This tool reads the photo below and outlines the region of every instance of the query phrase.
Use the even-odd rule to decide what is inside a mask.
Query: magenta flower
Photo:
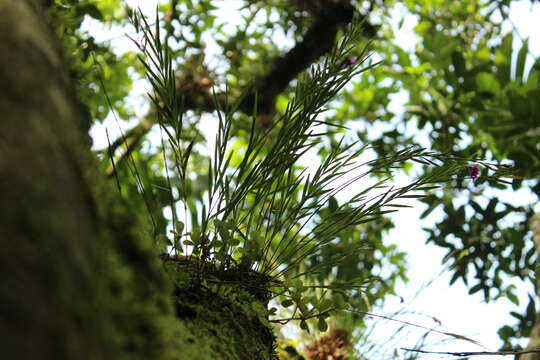
[[[473,181],[476,182],[480,175],[480,169],[478,165],[477,164],[473,164],[468,170],[469,170],[469,174]]]
[[[346,65],[349,66],[356,64],[356,59],[354,58],[350,58],[346,61]]]

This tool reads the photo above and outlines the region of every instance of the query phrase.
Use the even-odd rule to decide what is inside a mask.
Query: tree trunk
[[[540,350],[540,312],[538,312],[536,318],[536,319],[531,331],[529,343],[525,350]],[[530,221],[530,227],[533,232],[533,238],[535,242],[535,246],[538,258],[536,259],[540,259],[540,214],[535,214]],[[518,360],[540,360],[540,352],[532,353],[521,355]],[[537,276],[535,287],[536,285],[536,294],[539,299],[540,297],[540,278]],[[537,263],[536,275],[540,274],[540,264]]]
[[[536,321],[532,329],[529,343],[525,350],[540,350],[540,312],[537,316]],[[519,357],[519,360],[540,360],[540,352],[524,354]]]
[[[46,16],[38,1],[24,0],[0,0],[0,113],[2,117],[0,136],[0,244],[2,248],[0,255],[0,332],[2,359],[262,359],[272,357],[272,335],[260,315],[265,304],[246,293],[240,298],[217,293],[177,289],[173,300],[173,286],[144,229],[98,172],[96,162],[91,152],[88,134],[89,119],[84,107],[78,102],[52,31],[46,25]],[[244,339],[247,330],[251,338]]]

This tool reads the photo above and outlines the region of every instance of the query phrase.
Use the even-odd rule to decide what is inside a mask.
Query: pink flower
[[[480,170],[478,165],[476,164],[475,164],[470,167],[469,168],[469,174],[472,179],[474,182],[479,178],[480,174]]]
[[[356,64],[356,59],[354,58],[350,58],[346,61],[346,65],[349,66]]]

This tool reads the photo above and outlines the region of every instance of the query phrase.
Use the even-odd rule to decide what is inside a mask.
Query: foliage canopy
[[[516,287],[505,283],[513,276],[533,284],[536,280],[538,249],[533,243],[535,211],[534,202],[519,206],[500,200],[496,190],[504,187],[498,176],[507,170],[493,165],[507,161],[517,169],[510,183],[514,190],[526,189],[534,199],[540,197],[539,60],[528,66],[530,56],[527,41],[517,41],[515,32],[504,32],[503,25],[508,19],[510,1],[372,1],[367,4],[354,1],[245,1],[240,3],[234,23],[220,16],[220,2],[207,0],[160,2],[157,22],[148,26],[139,48],[149,56],[137,63],[135,52],[115,53],[110,43],[98,41],[80,27],[84,19],[120,27],[128,26],[128,13],[118,1],[72,0],[62,1],[56,16],[71,19],[58,28],[74,62],[74,76],[80,77],[79,94],[89,106],[96,122],[104,122],[111,108],[121,121],[139,121],[101,152],[102,166],[134,208],[149,215],[149,229],[159,245],[180,251],[186,244],[202,257],[211,258],[227,268],[234,260],[275,276],[309,274],[308,280],[292,284],[283,305],[296,305],[307,319],[310,309],[299,300],[306,287],[314,290],[308,301],[321,314],[345,300],[353,309],[366,310],[392,292],[397,279],[407,279],[405,255],[397,246],[383,243],[384,234],[394,226],[381,207],[415,189],[427,190],[425,217],[437,209],[445,214],[429,232],[429,241],[448,250],[446,258],[453,272],[452,282],[462,279],[473,293],[482,291],[487,302],[504,296],[519,306]],[[326,186],[366,151],[378,160],[364,163],[376,180],[346,201]],[[531,293],[525,313],[513,312],[519,323],[503,327],[498,333],[509,348],[517,339],[530,336],[537,313],[537,294]],[[152,104],[146,114],[137,113],[126,97],[137,79],[147,75],[151,83]],[[392,170],[402,171],[416,178],[409,185],[381,193],[370,206],[358,204],[368,199],[365,190],[383,185]],[[388,275],[362,288],[361,297],[337,291],[324,304],[326,283],[364,285],[385,267]],[[414,48],[404,49],[400,35],[407,17],[416,19]],[[303,153],[318,154],[319,169],[310,174],[297,163]],[[210,112],[218,124],[216,139],[208,139],[208,130],[201,126]],[[472,182],[464,158],[479,162],[480,179]],[[338,321],[339,326],[358,324],[362,316],[353,314]],[[366,48],[382,59],[378,66],[366,65]],[[391,100],[405,95],[404,111],[395,114]],[[452,174],[457,174],[441,189],[425,187]],[[433,163],[441,153],[449,163],[442,174]],[[406,164],[395,170],[392,165],[405,159],[415,159],[417,165]],[[162,142],[144,142],[154,131],[160,134]],[[360,19],[355,32],[347,29],[353,18]],[[203,147],[204,142],[214,143],[213,154]],[[323,271],[328,264],[335,265],[333,271]],[[346,130],[353,121],[355,132]],[[436,152],[420,150],[427,146]],[[322,114],[325,103],[330,109]]]

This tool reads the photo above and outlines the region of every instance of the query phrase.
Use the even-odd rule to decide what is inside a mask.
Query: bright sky
[[[509,311],[516,311],[516,306],[504,298],[493,303],[486,304],[481,294],[468,295],[468,288],[459,280],[450,287],[449,282],[451,274],[446,272],[425,289],[411,304],[406,307],[409,312],[418,312],[427,316],[408,315],[397,318],[432,327],[436,326],[438,330],[468,336],[478,341],[491,351],[496,351],[502,344],[496,332],[501,326],[516,324],[517,320],[510,316]],[[438,215],[431,216],[431,221],[419,221],[420,215],[423,211],[422,205],[400,212],[395,216],[396,228],[387,239],[389,242],[399,244],[400,248],[409,253],[409,284],[400,284],[397,288],[397,293],[408,301],[413,300],[415,294],[422,285],[431,281],[444,268],[441,262],[446,252],[437,246],[425,244],[426,235],[420,228],[430,226]],[[537,57],[540,55],[540,39],[538,35],[536,23],[540,17],[540,6],[537,4],[532,8],[529,1],[513,1],[511,8],[511,19],[522,39],[529,38],[530,52]],[[426,346],[425,350],[440,351],[486,351],[480,347],[465,341],[454,341],[446,344]],[[515,193],[509,191],[502,195],[506,201],[517,203],[529,203],[536,198],[526,191]],[[531,285],[513,281],[518,286],[521,303],[520,310],[524,310],[528,302],[527,293],[534,293]],[[402,45],[414,41],[410,34],[415,22],[410,16],[405,23],[405,27],[399,34],[403,35]],[[388,300],[383,312],[397,311],[402,305],[397,298]],[[415,342],[425,331],[417,330],[414,337],[395,345],[399,347],[413,347]],[[424,355],[422,359],[444,359],[444,355]],[[477,356],[477,360],[501,358],[493,356]],[[432,341],[441,340],[446,337],[432,334]],[[441,322],[440,327],[431,319],[432,315]],[[528,56],[528,67],[532,66],[532,56]],[[506,30],[512,30],[511,24],[505,24]],[[389,329],[381,329],[381,333],[386,333]],[[391,325],[385,322],[385,327]],[[516,39],[516,45],[520,41]]]
[[[509,311],[516,311],[515,305],[504,299],[488,304],[484,303],[481,294],[469,295],[467,287],[460,281],[449,287],[450,272],[439,277],[415,299],[416,292],[425,284],[433,280],[443,269],[441,261],[445,254],[444,250],[435,246],[425,244],[426,234],[420,229],[434,223],[438,215],[433,216],[427,221],[419,221],[423,209],[422,205],[414,208],[401,211],[395,216],[396,228],[387,238],[385,242],[398,244],[400,249],[409,253],[409,284],[398,284],[397,292],[406,302],[401,305],[399,297],[389,298],[385,307],[374,312],[387,314],[406,306],[408,312],[418,314],[400,315],[396,318],[429,327],[436,327],[438,330],[468,336],[478,341],[491,351],[495,351],[502,345],[496,332],[501,326],[515,324],[516,320],[509,315]],[[511,19],[521,37],[530,39],[530,52],[536,56],[540,56],[540,37],[537,33],[537,22],[540,17],[540,5],[531,6],[529,1],[512,1]],[[412,347],[425,331],[411,328],[410,336],[397,341],[391,337],[392,329],[402,325],[386,321],[376,327],[374,337],[379,337],[381,343],[387,343],[387,348]],[[464,341],[455,341],[445,344],[434,344],[448,338],[438,335],[431,335],[425,350],[440,351],[483,351],[484,349]],[[397,33],[404,47],[413,47],[415,39],[412,35],[415,19],[409,15],[405,20],[404,27]],[[113,30],[103,31],[103,39],[115,38],[113,44],[121,51],[133,48],[129,41],[122,37],[123,31]],[[97,148],[104,148],[107,143],[104,133],[104,126],[97,126],[91,131]],[[146,14],[155,14],[155,1],[127,0],[131,6],[140,6]],[[524,203],[530,202],[533,197],[525,191],[517,195],[509,192],[502,196]],[[533,291],[522,284],[516,283],[520,289],[521,311],[527,305],[527,293]],[[227,8],[224,12],[230,19],[234,19],[230,12],[243,2],[235,0],[223,2]],[[106,123],[111,138],[116,138],[119,134],[118,126],[113,122]],[[143,82],[134,89],[140,96],[133,98],[135,102],[142,104],[140,95],[148,91]],[[397,114],[404,101],[397,99],[393,105]],[[442,359],[445,355],[424,355],[422,359]],[[439,327],[432,317],[434,317],[442,323]],[[480,360],[496,357],[475,357]],[[203,122],[211,124],[210,118],[206,118]],[[508,30],[513,29],[509,22],[506,26]],[[90,31],[96,36],[95,27]],[[532,56],[528,64],[532,66]],[[147,112],[141,108],[140,113]],[[406,355],[400,351],[401,357]],[[123,127],[130,128],[133,124]],[[99,32],[96,37],[100,39]]]

